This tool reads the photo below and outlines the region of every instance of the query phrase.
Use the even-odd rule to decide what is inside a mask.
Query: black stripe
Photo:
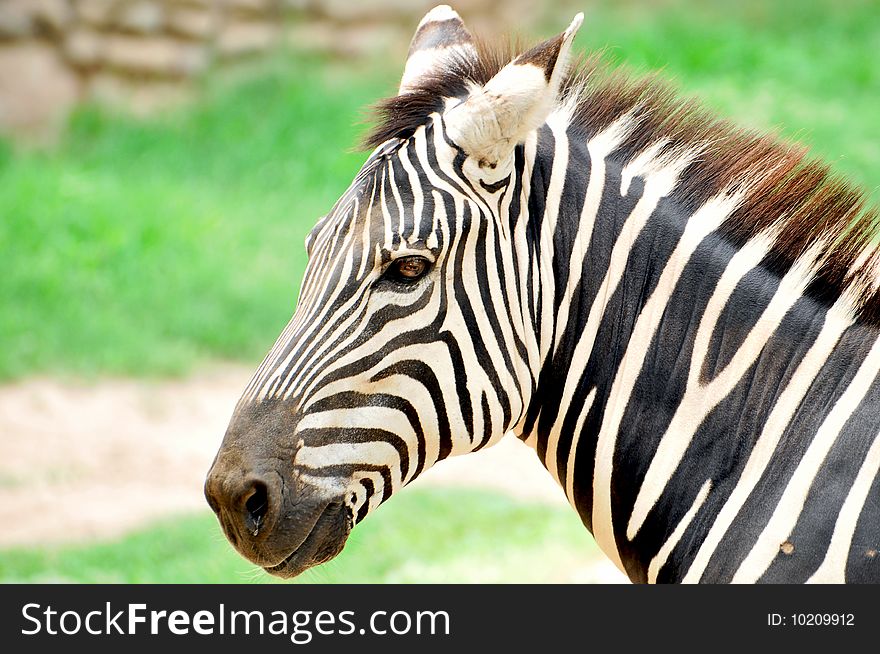
[[[846,566],[845,579],[847,583],[880,583],[880,535],[877,527],[880,523],[880,475],[876,475],[860,513],[850,546],[848,561]]]
[[[794,471],[796,462],[800,460],[827,414],[849,385],[876,338],[876,334],[869,334],[863,327],[853,326],[844,333],[837,347],[827,359],[786,428],[773,455],[760,479],[710,560],[702,579],[708,582],[728,582],[754,544],[769,519]],[[816,307],[812,300],[805,300],[805,307],[809,303]]]
[[[812,483],[801,514],[791,534],[787,539],[793,549],[788,553],[780,551],[759,581],[763,583],[804,583],[817,570],[830,543],[837,517],[872,443],[880,430],[880,415],[876,409],[880,404],[880,378],[874,380],[870,390],[842,429],[840,434],[829,451]],[[880,581],[880,573],[873,580]]]

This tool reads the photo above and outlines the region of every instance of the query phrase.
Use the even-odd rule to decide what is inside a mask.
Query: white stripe
[[[373,492],[370,496],[367,514],[379,506],[379,501],[383,494],[384,484],[384,480],[380,473],[375,471],[367,471],[362,470],[354,472],[353,481],[358,482],[363,479],[367,479],[371,481],[373,486]],[[353,506],[353,515],[356,516],[365,499],[366,491],[362,484],[358,483],[356,486],[347,484],[347,488],[354,486],[356,494],[356,500]]]
[[[410,328],[415,329],[430,324],[437,316],[440,304],[439,294],[432,294],[428,304],[422,309],[388,322],[361,347],[344,352],[350,343],[361,337],[360,331],[354,328],[335,348],[331,349],[332,339],[348,331],[348,324],[355,324],[359,319],[360,310],[353,312],[348,321],[341,323],[331,339],[314,355],[306,374],[319,369],[322,373],[316,376],[305,386],[305,374],[295,387],[302,396],[310,398],[301,410],[306,409],[319,398],[324,396],[324,387],[318,395],[313,392],[323,384],[323,379],[332,372],[362,359],[365,355],[365,351],[372,353],[386,349],[389,342],[400,334],[402,321],[406,321]],[[406,306],[411,300],[393,293],[379,294],[357,293],[363,305],[369,304],[377,310],[380,304]],[[387,358],[382,368],[388,365]],[[422,356],[414,357],[421,360]]]
[[[683,580],[686,583],[697,583],[702,576],[713,553],[763,474],[789,422],[845,330],[852,322],[840,317],[833,307],[829,312],[818,336],[791,376],[789,383],[780,394],[752,450],[736,485],[717,516]]]
[[[554,154],[550,180],[547,192],[544,212],[541,223],[539,271],[538,284],[541,290],[541,307],[539,343],[539,368],[543,366],[554,342],[554,331],[557,325],[554,313],[556,282],[553,263],[554,253],[554,238],[561,199],[568,170],[569,147],[566,132],[567,123],[560,124],[555,121],[547,123],[554,137]],[[543,463],[558,483],[559,477],[556,462],[556,441],[548,442]]]
[[[418,158],[418,153],[411,150],[409,143],[400,149],[399,156],[402,166],[407,174],[413,197],[413,202],[412,206],[413,214],[413,222],[412,229],[409,235],[405,237],[407,244],[413,245],[419,233],[424,211],[424,196],[419,175],[409,158],[411,153]]]
[[[616,131],[610,133],[604,132],[587,142],[590,164],[589,178],[583,206],[580,216],[569,262],[569,275],[557,319],[559,325],[568,325],[570,309],[576,287],[582,279],[584,268],[587,264],[585,257],[590,244],[605,185],[606,169],[605,159],[618,144]],[[565,329],[557,329],[554,345],[554,350],[558,347]]]
[[[473,317],[477,323],[477,329],[487,350],[489,361],[481,360],[473,346],[475,341],[471,338],[457,339],[465,362],[465,368],[468,372],[468,386],[474,413],[481,412],[481,389],[492,387],[483,369],[490,367],[497,373],[504,389],[513,403],[512,409],[515,416],[522,409],[516,403],[517,391],[514,378],[508,375],[502,349],[508,347],[503,339],[511,337],[509,331],[497,335],[488,318],[488,312],[484,309],[485,301],[480,292],[478,279],[471,275],[462,275],[460,282],[474,310]],[[449,283],[448,312],[444,319],[443,327],[448,329],[453,334],[468,334],[469,329],[458,309],[463,303],[463,298],[456,297],[454,287]],[[476,261],[476,250],[479,240],[478,220],[475,219],[467,234],[467,240],[459,243],[455,249],[450,252],[463,248],[463,261]],[[479,209],[474,203],[467,200],[473,214]],[[504,429],[497,432],[499,438],[510,425],[503,425]],[[504,311],[503,307],[495,313],[500,316]],[[498,402],[490,402],[490,408]],[[490,287],[498,285],[490,283]],[[501,323],[507,322],[502,318]]]
[[[342,325],[331,319],[333,314],[339,315],[351,306],[365,301],[362,292],[354,293],[349,301],[338,307],[334,306],[343,289],[345,281],[350,280],[353,264],[352,257],[346,256],[338,283],[326,299],[326,305],[318,312],[303,310],[303,333],[294,335],[299,343],[309,343],[309,348],[318,343],[322,344],[309,352],[309,360],[314,361],[329,349],[338,335],[344,333],[345,325],[357,319],[358,312],[353,312]],[[294,345],[283,360],[278,362],[277,367],[270,380],[285,374],[285,368],[296,359],[302,359],[301,347]],[[301,383],[310,372],[311,366],[307,366],[301,372],[299,376],[284,380],[285,383],[292,382],[283,397],[295,396],[301,390]],[[369,284],[371,277],[362,279],[359,285],[361,290]]]
[[[531,180],[533,173],[533,168],[537,154],[537,131],[533,131],[528,136],[524,145],[525,169],[523,185],[526,197],[523,199],[527,207],[531,191]],[[534,315],[533,311],[537,309],[541,288],[541,284],[533,283],[530,290],[531,294],[529,309],[529,319],[526,324],[536,323],[540,325],[539,316]],[[539,261],[537,257],[529,256],[526,261],[531,266],[532,280],[540,279]],[[527,284],[528,277],[525,270],[521,279],[525,288]],[[539,367],[539,362],[534,363]],[[529,250],[529,255],[533,254]]]
[[[541,246],[539,266],[540,274],[538,282],[541,287],[542,313],[540,321],[540,333],[539,340],[540,354],[539,365],[543,365],[554,341],[554,331],[556,324],[554,317],[555,293],[556,279],[553,265],[554,251],[554,238],[561,200],[568,169],[569,147],[566,131],[567,123],[559,124],[554,121],[546,123],[554,136],[554,149],[550,181],[548,185],[544,212],[541,223],[540,242]]]
[[[356,277],[361,278],[367,274],[370,268],[375,268],[377,262],[373,252],[371,252],[370,243],[370,228],[373,218],[375,202],[377,195],[376,188],[374,180],[361,228],[361,264]]]
[[[609,266],[590,311],[584,333],[576,348],[571,369],[583,370],[594,345],[596,336],[609,299],[613,297],[624,273],[630,250],[660,201],[674,186],[680,173],[689,162],[686,156],[652,172],[646,179],[644,191],[631,214],[627,219],[613,248]],[[594,466],[592,521],[594,536],[599,546],[619,568],[623,569],[615,539],[611,507],[611,492],[610,485],[613,456],[617,435],[616,431],[599,430]],[[570,375],[566,385],[561,407],[566,411],[579,379],[579,375]],[[631,176],[643,172],[635,169],[625,169],[626,175]],[[614,402],[613,396],[609,396],[609,404]],[[607,407],[613,411],[613,403]]]
[[[257,396],[267,397],[269,389],[274,381],[283,377],[286,368],[293,360],[301,355],[300,347],[292,346],[285,357],[281,358],[284,347],[293,340],[304,343],[309,341],[323,343],[324,348],[329,346],[331,338],[320,338],[321,334],[332,328],[334,323],[329,320],[331,312],[341,310],[332,306],[343,289],[344,282],[349,278],[353,262],[351,256],[350,240],[354,238],[354,230],[349,230],[345,244],[348,253],[343,262],[343,269],[336,285],[332,290],[324,286],[323,279],[313,280],[314,288],[326,292],[326,303],[316,316],[312,310],[312,303],[308,302],[295,313],[292,324],[296,321],[299,329],[293,329],[280,341],[282,346],[272,361],[273,372],[262,380]],[[297,390],[292,384],[286,395],[291,395]],[[326,266],[323,274],[327,275],[334,266]],[[357,299],[356,295],[346,306]],[[316,290],[315,302],[319,295]],[[282,383],[287,383],[289,379],[284,379]]]
[[[692,505],[666,541],[649,564],[647,579],[648,583],[652,584],[656,583],[658,573],[663,567],[667,561],[670,554],[680,540],[682,536],[705,501],[711,489],[711,480],[706,480],[700,489]]]
[[[397,435],[406,443],[409,462],[408,476],[403,479],[404,483],[409,480],[417,465],[418,457],[418,439],[412,425],[406,415],[399,410],[380,406],[364,406],[353,408],[336,408],[332,410],[306,414],[297,425],[297,433],[310,429],[381,429]],[[364,460],[364,462],[391,463],[388,461],[376,461]]]
[[[404,211],[397,182],[395,176],[393,164],[389,160],[387,168],[389,179],[389,183],[397,212],[397,221],[396,232],[392,226],[392,232],[403,238]],[[386,241],[386,245],[390,245],[393,241]]]
[[[847,421],[866,395],[880,367],[880,338],[874,344],[858,371],[821,426],[799,463],[772,515],[754,547],[742,563],[732,579],[734,583],[755,583],[767,569],[779,551],[780,544],[788,539],[802,511],[809,489],[830,449]]]
[[[706,358],[712,335],[727,303],[743,277],[756,267],[772,245],[772,240],[760,234],[750,241],[734,255],[721,277],[706,307],[695,337],[685,393],[658,445],[640,489],[627,526],[627,537],[632,541],[677,469],[688,447],[705,418],[735,387],[738,382],[755,361],[792,305],[799,299],[805,280],[803,272],[795,267],[781,282],[774,296],[734,355],[719,374],[704,385],[700,380],[700,372]]]
[[[880,434],[878,434],[872,444],[840,511],[825,558],[820,566],[806,583],[845,583],[846,566],[853,537],[861,511],[875,478],[880,470]],[[866,555],[866,553],[857,553],[857,555]]]
[[[392,218],[388,209],[388,199],[385,190],[385,180],[391,165],[387,164],[383,167],[381,176],[378,181],[379,187],[379,204],[381,208],[384,221],[384,244],[389,244],[393,243],[393,231]]]
[[[572,438],[567,460],[566,481],[566,486],[565,491],[571,505],[577,511],[578,508],[575,501],[574,492],[575,466],[577,449],[580,437],[586,418],[590,411],[594,402],[596,395],[596,389],[594,386],[588,394],[584,405],[579,416]],[[554,468],[557,466],[554,461]]]
[[[563,327],[556,330],[553,345],[554,352],[558,347],[569,320],[569,314],[576,287],[582,278],[586,267],[589,266],[586,256],[605,187],[606,169],[605,159],[619,144],[621,139],[628,133],[630,127],[619,121],[597,135],[587,143],[591,169],[585,198],[569,263],[569,275],[555,322]],[[559,479],[558,471],[557,450],[563,421],[560,417],[554,424],[548,437],[544,464],[558,483]],[[537,446],[537,433],[525,442],[533,448]],[[558,415],[565,416],[561,409]],[[567,408],[566,404],[559,409]],[[536,423],[541,419],[539,414]],[[586,418],[583,413],[581,419]]]
[[[518,299],[518,309],[526,334],[531,336],[524,339],[528,356],[529,369],[536,372],[539,368],[540,349],[533,328],[533,317],[531,311],[538,290],[536,283],[530,288],[527,282],[529,267],[536,265],[525,237],[525,230],[524,226],[517,230],[520,221],[527,221],[528,205],[531,189],[530,181],[536,153],[537,135],[534,131],[527,139],[524,148],[524,161],[522,175],[522,182],[519,200],[520,211],[513,229],[514,234],[520,234],[520,238],[515,239],[514,246],[519,267],[516,272],[520,283],[520,291],[521,295]],[[515,287],[515,281],[511,280],[511,286]]]
[[[317,446],[304,446],[297,453],[295,460],[295,465],[319,470],[328,465],[338,466],[343,465],[362,465],[367,464],[388,465],[391,478],[392,487],[388,492],[392,492],[401,486],[400,468],[398,452],[390,443],[383,441],[371,441],[363,443],[334,443]]]

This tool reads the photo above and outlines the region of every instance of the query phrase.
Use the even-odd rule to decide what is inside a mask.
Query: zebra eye
[[[428,271],[430,262],[426,258],[419,256],[407,256],[394,260],[388,270],[389,275],[398,281],[405,282],[413,282],[421,278]]]

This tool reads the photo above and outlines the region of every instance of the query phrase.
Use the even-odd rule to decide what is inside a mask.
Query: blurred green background
[[[93,105],[76,109],[57,145],[37,151],[0,141],[0,379],[10,383],[39,373],[76,379],[112,375],[178,377],[217,359],[257,363],[292,313],[305,260],[303,238],[344,189],[366,155],[353,149],[364,130],[364,107],[394,91],[403,63],[380,56],[345,62],[292,50],[269,57],[246,75],[203,78],[198,103],[145,118],[128,117]],[[548,37],[565,27],[576,10],[587,15],[574,49],[604,49],[609,58],[639,72],[660,69],[683,90],[742,124],[797,138],[876,199],[880,175],[880,3],[864,0],[688,2],[549,3],[527,37]],[[402,492],[356,530],[346,551],[335,561],[306,576],[305,581],[555,581],[570,562],[597,555],[591,538],[568,509],[526,504],[492,493],[467,490],[444,492],[412,488]],[[182,520],[172,519],[114,542],[0,550],[0,581],[171,581],[216,582],[266,580],[231,552],[208,512]]]

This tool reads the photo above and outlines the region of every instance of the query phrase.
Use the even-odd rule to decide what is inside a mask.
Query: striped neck
[[[550,122],[525,146],[521,176],[529,194],[521,238],[531,246],[538,291],[530,300],[540,358],[531,399],[515,433],[535,449],[603,550],[635,580],[656,581],[661,568],[670,581],[686,574],[678,559],[692,564],[688,542],[702,542],[712,522],[695,529],[690,523],[700,509],[719,516],[717,531],[734,519],[722,507],[738,480],[742,507],[761,478],[757,472],[749,480],[746,463],[764,470],[775,458],[802,447],[792,417],[805,402],[834,402],[846,393],[860,369],[868,381],[880,366],[877,330],[854,321],[851,299],[844,295],[829,308],[809,295],[813,252],[787,266],[773,265],[773,234],[760,233],[736,245],[716,231],[738,206],[737,195],[718,195],[689,215],[670,197],[688,158],[663,159],[646,152],[623,167],[610,156],[616,138],[613,129],[586,142],[577,138],[575,130]],[[783,493],[784,480],[764,491]],[[804,417],[803,429],[820,429]],[[869,382],[851,392],[868,393]]]

